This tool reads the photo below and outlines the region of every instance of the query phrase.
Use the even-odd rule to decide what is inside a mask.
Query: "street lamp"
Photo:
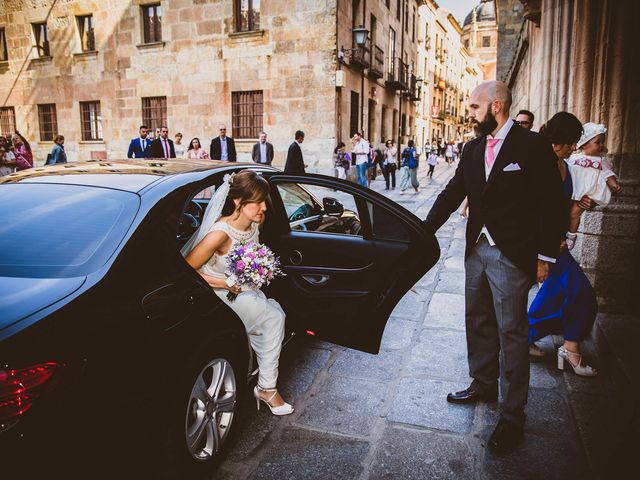
[[[346,49],[342,46],[341,49],[338,53],[338,58],[349,58],[360,54],[361,50],[366,44],[369,31],[361,25],[361,26],[352,29],[352,33],[353,41],[357,47],[350,49]]]

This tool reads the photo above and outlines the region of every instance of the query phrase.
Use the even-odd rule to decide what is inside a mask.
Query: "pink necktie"
[[[495,158],[494,157],[494,149],[495,145],[499,142],[500,139],[487,139],[487,146],[488,146],[486,162],[488,167],[491,168],[493,163],[494,163]]]
[[[168,148],[167,145],[167,141],[165,140],[163,140],[163,144],[165,152],[165,158],[169,158]],[[493,152],[491,155],[492,159],[493,157]]]

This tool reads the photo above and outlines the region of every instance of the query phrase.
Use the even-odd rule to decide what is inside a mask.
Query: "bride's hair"
[[[238,209],[249,203],[258,203],[266,200],[269,194],[269,182],[252,170],[243,170],[231,177],[230,182],[230,186],[226,201],[222,213],[223,216],[231,215],[236,209],[234,199],[240,199]]]

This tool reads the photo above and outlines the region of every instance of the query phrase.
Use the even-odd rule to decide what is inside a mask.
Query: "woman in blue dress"
[[[595,376],[597,371],[584,363],[580,351],[580,343],[591,331],[597,312],[597,303],[595,293],[588,279],[562,241],[560,254],[550,271],[548,279],[543,283],[531,305],[528,312],[530,353],[539,356],[541,351],[533,342],[551,334],[563,334],[565,343],[558,349],[558,368],[563,369],[566,361],[577,374],[583,376]],[[565,161],[575,149],[582,132],[582,124],[576,117],[567,112],[559,112],[551,118],[541,130],[541,134],[549,138],[558,159],[558,166],[563,182],[563,189],[568,205],[571,200],[573,189],[571,176]],[[590,206],[590,199],[583,199],[585,206]]]

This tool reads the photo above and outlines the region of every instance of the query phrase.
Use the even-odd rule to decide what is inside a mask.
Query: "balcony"
[[[414,74],[411,74],[410,83],[410,87],[408,93],[408,98],[413,102],[420,101],[421,97],[422,80],[417,78]]]
[[[400,91],[409,89],[409,66],[404,63],[401,59],[396,57],[392,59],[392,63],[388,66],[386,83],[386,87],[391,89]]]
[[[384,52],[381,48],[376,45],[372,45],[373,55],[371,63],[369,70],[369,76],[375,79],[382,78],[384,75]]]
[[[350,61],[349,65],[354,68],[363,70],[369,68],[370,62],[369,64],[370,51],[369,47],[366,45],[362,47],[357,47],[353,49],[350,57]]]

